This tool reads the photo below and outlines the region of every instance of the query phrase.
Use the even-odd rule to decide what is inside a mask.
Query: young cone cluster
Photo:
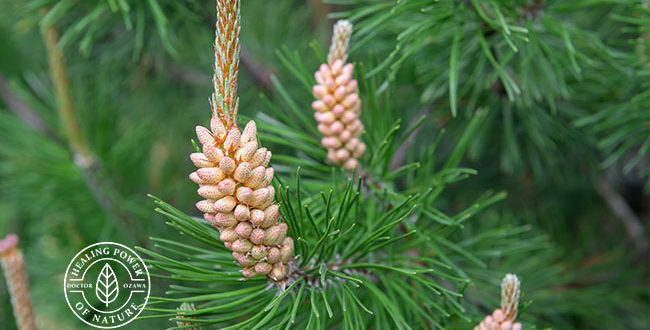
[[[518,311],[518,306],[520,295],[520,282],[515,274],[507,274],[503,280],[501,286],[501,308],[496,310],[490,315],[486,316],[484,320],[479,325],[474,328],[474,330],[522,330],[522,324],[515,321]]]
[[[293,253],[293,240],[286,236],[287,224],[278,222],[280,214],[278,205],[273,203],[276,190],[270,184],[274,174],[273,168],[267,167],[272,153],[265,148],[258,148],[255,121],[249,121],[242,134],[236,126],[227,130],[219,118],[213,117],[211,123],[212,132],[201,126],[196,126],[197,137],[202,145],[202,153],[193,153],[190,158],[199,169],[191,174],[190,178],[199,185],[198,194],[206,199],[196,203],[197,208],[204,213],[204,218],[220,230],[220,238],[228,249],[233,250],[233,256],[244,269],[242,274],[247,278],[259,275],[267,275],[272,279],[278,281],[284,279],[288,271],[288,265]]]
[[[274,174],[273,168],[267,167],[271,158],[271,152],[258,146],[256,123],[250,120],[241,133],[237,126],[238,100],[235,93],[239,58],[239,48],[240,4],[239,0],[217,0],[217,10],[218,14],[215,45],[215,74],[213,78],[214,92],[210,101],[213,114],[210,125],[211,130],[201,126],[196,127],[197,136],[202,147],[202,153],[193,153],[190,158],[199,169],[190,174],[190,179],[199,185],[198,194],[205,199],[196,204],[197,208],[204,213],[204,217],[220,231],[220,238],[236,260],[243,268],[242,273],[245,278],[265,275],[276,282],[286,278],[289,270],[288,263],[292,259],[294,246],[293,240],[286,236],[288,224],[279,222],[280,215],[278,205],[274,204],[275,190],[270,184]]]
[[[363,129],[363,125],[359,118],[361,109],[361,102],[359,97],[357,80],[353,79],[354,64],[345,64],[350,36],[352,31],[352,24],[346,20],[339,20],[334,26],[332,42],[328,56],[328,63],[321,65],[315,76],[317,83],[313,88],[313,95],[317,100],[312,103],[312,107],[316,111],[314,115],[318,123],[318,129],[323,135],[321,142],[328,151],[328,160],[333,163],[341,165],[348,170],[352,170],[357,167],[359,158],[363,155],[366,148],[365,144],[359,139]]]
[[[10,296],[13,309],[18,329],[23,330],[32,330],[36,329],[35,321],[32,310],[32,306],[29,294],[29,289],[28,280],[25,269],[23,256],[18,247],[18,239],[16,235],[10,234],[4,240],[0,240],[0,248],[1,262]]]

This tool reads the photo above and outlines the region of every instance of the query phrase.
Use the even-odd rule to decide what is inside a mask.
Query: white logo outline
[[[112,329],[124,326],[130,323],[140,315],[146,306],[150,297],[151,285],[150,275],[146,264],[138,254],[130,248],[122,244],[109,241],[100,242],[89,245],[82,249],[74,256],[66,269],[63,286],[65,299],[69,307],[78,319],[87,324],[93,327],[103,329]],[[84,252],[97,245],[115,245],[120,247],[133,254],[140,262],[143,266],[147,281],[147,293],[144,302],[139,310],[135,312],[134,316],[126,322],[115,326],[102,326],[93,324],[87,321],[77,314],[70,302],[66,285],[68,281],[68,273],[73,265],[73,262]],[[110,258],[101,258],[101,260],[110,259],[123,265],[129,274],[130,280],[137,281],[143,281],[143,279],[133,279],[131,272],[121,261]],[[74,290],[70,290],[70,292],[81,292],[84,300],[93,310],[103,313],[103,312],[96,310],[90,303],[89,305],[83,291]],[[126,303],[121,306],[118,310],[127,304],[130,300],[134,291],[132,290]],[[85,278],[85,274],[89,267],[100,260],[98,260],[88,265],[86,271],[84,271],[82,278]],[[78,279],[70,279],[70,281],[78,281]],[[145,291],[137,290],[134,292],[143,292]]]

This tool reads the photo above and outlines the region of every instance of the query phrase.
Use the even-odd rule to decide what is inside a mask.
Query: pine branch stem
[[[273,70],[257,59],[251,54],[242,47],[240,53],[240,58],[242,65],[251,75],[256,84],[265,91],[268,92],[272,91],[273,87],[271,77]]]
[[[27,103],[14,93],[6,76],[0,73],[0,96],[4,101],[9,109],[11,111],[23,121],[28,126],[35,131],[43,134],[47,136],[58,143],[62,144],[64,143],[61,139],[41,117],[34,109],[30,107]]]
[[[634,212],[624,199],[606,179],[602,179],[598,184],[596,188],[601,197],[604,199],[612,212],[622,223],[625,228],[627,236],[635,245],[637,254],[642,255],[647,254],[649,245],[648,240],[648,234],[641,223],[641,222]]]
[[[274,71],[271,67],[257,59],[243,47],[240,49],[240,58],[242,66],[251,77],[257,86],[265,92],[273,92],[273,87],[271,77]],[[203,72],[192,67],[171,63],[164,69],[168,72],[172,79],[185,83],[198,86],[208,85],[211,78]]]
[[[78,116],[75,110],[72,96],[70,90],[70,84],[62,53],[57,45],[59,38],[57,30],[54,26],[50,26],[44,32],[45,45],[48,56],[50,69],[52,78],[56,91],[58,103],[58,115],[71,148],[75,156],[75,161],[80,167],[85,168],[91,167],[95,161],[95,157],[91,153],[90,148],[79,123]]]
[[[61,122],[70,147],[74,155],[74,162],[80,169],[84,179],[94,198],[102,209],[118,222],[118,226],[123,226],[131,229],[122,231],[140,245],[144,245],[147,239],[143,236],[138,223],[129,216],[128,212],[120,210],[117,206],[120,202],[114,197],[119,194],[103,171],[101,166],[92,152],[89,144],[81,128],[77,113],[75,109],[68,76],[62,53],[57,45],[59,37],[55,26],[50,26],[43,33],[49,61],[51,75],[56,91],[58,103],[58,115]]]

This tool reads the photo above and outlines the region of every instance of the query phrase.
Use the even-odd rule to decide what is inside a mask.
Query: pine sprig
[[[399,328],[410,328],[407,321],[412,313],[418,318],[431,318],[425,308],[413,311],[406,307],[422,305],[416,300],[398,304],[393,299],[415,299],[401,291],[408,287],[415,292],[424,292],[426,299],[444,308],[439,296],[441,292],[448,300],[457,295],[424,275],[435,271],[406,260],[401,260],[392,254],[377,253],[375,247],[387,251],[403,238],[396,236],[397,240],[388,240],[389,244],[382,244],[399,224],[403,222],[414,207],[408,199],[402,205],[385,213],[384,218],[359,221],[365,208],[360,208],[360,185],[350,182],[342,192],[331,191],[325,198],[301,199],[297,191],[295,196],[288,187],[279,186],[280,196],[284,216],[298,241],[296,248],[302,259],[287,286],[276,292],[257,278],[244,282],[235,281],[240,276],[229,254],[167,240],[155,239],[157,247],[172,257],[145,249],[138,249],[150,257],[148,263],[160,272],[153,276],[185,282],[214,282],[208,290],[175,285],[169,294],[180,298],[152,298],[153,304],[148,309],[157,314],[145,317],[170,317],[175,309],[155,306],[169,302],[192,302],[196,304],[196,310],[186,315],[197,317],[191,321],[203,325],[214,325],[238,327],[287,326],[316,325],[316,320],[323,325],[350,322],[342,308],[365,310],[390,320]],[[155,199],[161,213],[167,216],[170,224],[183,234],[208,244],[211,229],[202,221],[185,215],[159,199]],[[301,208],[312,217],[314,226],[297,225]],[[245,320],[233,323],[231,315],[249,316]],[[310,308],[292,306],[304,306],[301,300],[311,296]],[[369,299],[380,299],[382,306],[372,306]],[[254,310],[265,311],[256,314]],[[244,304],[248,300],[255,303]]]

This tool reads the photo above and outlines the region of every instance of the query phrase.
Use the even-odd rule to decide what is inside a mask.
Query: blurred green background
[[[452,186],[440,208],[452,212],[471,202],[478,192],[488,190],[508,192],[508,199],[492,207],[464,229],[463,236],[480,235],[498,224],[522,225],[521,241],[538,240],[544,248],[535,251],[499,250],[486,268],[470,275],[488,282],[501,279],[502,268],[524,273],[524,300],[534,300],[526,313],[537,316],[541,327],[562,329],[648,329],[648,149],[650,149],[649,26],[647,1],[487,1],[485,6],[498,6],[507,18],[522,20],[531,32],[514,59],[498,58],[499,50],[510,46],[498,35],[473,36],[469,31],[454,42],[457,25],[470,30],[485,23],[457,8],[472,8],[474,1],[334,1],[246,0],[242,3],[242,61],[239,81],[240,107],[246,116],[265,111],[265,99],[273,102],[281,97],[273,79],[282,80],[287,93],[309,99],[300,83],[275,52],[282,47],[298,54],[309,70],[316,70],[319,60],[312,49],[327,50],[333,17],[349,16],[357,25],[351,57],[385,82],[381,88],[393,90],[392,106],[401,110],[405,123],[425,112],[429,116],[416,142],[425,148],[442,128],[457,137],[478,108],[488,109],[488,116],[473,141],[463,165],[479,171],[472,179]],[[213,1],[146,0],[148,1],[0,0],[0,235],[15,231],[20,237],[32,288],[32,297],[38,322],[43,329],[81,329],[81,323],[69,312],[60,286],[69,260],[83,247],[99,241],[116,241],[131,246],[151,247],[150,236],[181,239],[153,212],[153,203],[145,194],[152,193],[189,214],[199,215],[193,206],[197,198],[194,185],[186,176],[193,170],[189,157],[195,125],[208,123],[215,13]],[[73,145],[57,111],[56,82],[51,79],[44,33],[56,30],[83,143],[89,150],[94,164],[87,169],[75,161]],[[497,61],[506,61],[504,71],[516,78],[521,94],[511,97],[483,51],[481,37],[497,55]],[[5,283],[0,285],[0,329],[14,329]],[[129,328],[171,326],[163,321],[135,321]],[[450,74],[451,51],[461,54],[456,78]],[[450,79],[457,82],[458,100],[453,110],[449,98]],[[157,280],[152,290],[162,294],[166,283]],[[474,288],[476,298],[493,287]]]

